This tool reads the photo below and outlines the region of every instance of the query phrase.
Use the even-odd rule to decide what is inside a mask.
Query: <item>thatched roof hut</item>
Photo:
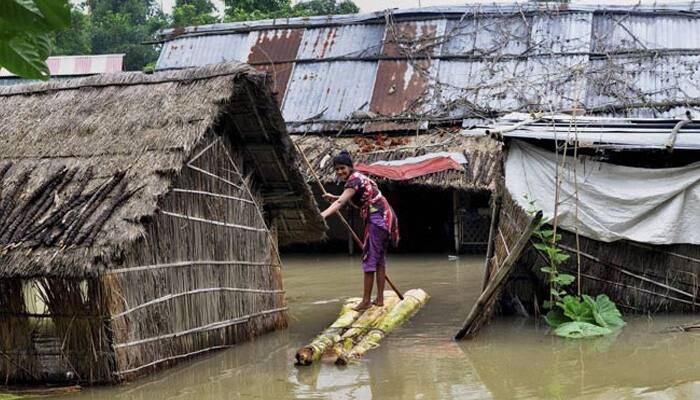
[[[222,64],[215,66],[155,74],[123,73],[0,89],[0,278],[0,349],[7,357],[0,358],[0,374],[10,381],[76,380],[89,383],[121,381],[204,351],[225,347],[251,336],[287,324],[277,244],[320,240],[327,228],[297,165],[299,161],[272,95],[268,77],[242,64]]]
[[[13,235],[15,240],[0,240],[5,245],[13,245],[0,261],[0,276],[30,277],[40,275],[71,277],[93,276],[111,264],[114,256],[143,235],[143,222],[158,212],[158,202],[171,189],[173,181],[206,137],[214,132],[229,134],[232,141],[245,144],[245,169],[254,174],[268,214],[277,226],[281,243],[318,240],[322,237],[323,224],[304,181],[295,165],[298,161],[277,108],[265,91],[265,76],[241,64],[223,64],[217,66],[146,75],[141,73],[127,73],[4,88],[0,89],[0,139],[0,164],[8,168],[2,182],[3,199],[16,204],[2,204],[5,216],[22,205],[22,200],[52,178],[65,185],[66,193],[83,185],[83,193],[90,193],[120,172],[124,172],[122,193],[134,193],[105,220],[99,232],[92,232],[93,239],[88,247],[73,243],[56,254],[56,246],[34,246],[31,225],[23,226],[24,231]],[[92,214],[100,215],[110,203],[116,192],[105,195]],[[18,182],[27,180],[13,199],[8,198]],[[23,243],[28,243],[33,248],[29,257]],[[68,172],[75,169],[79,171],[68,181]],[[57,244],[68,238],[64,235],[53,240]]]

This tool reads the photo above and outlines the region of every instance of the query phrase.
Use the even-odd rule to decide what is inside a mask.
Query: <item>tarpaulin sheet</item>
[[[567,157],[561,176],[560,201],[558,212],[558,225],[574,233],[577,227],[580,234],[593,239],[608,242],[624,239],[653,244],[672,244],[681,243],[700,244],[700,162],[677,168],[650,169],[629,167],[594,161],[589,158],[582,158],[576,161],[576,181],[574,177],[574,157]],[[556,154],[519,141],[512,141],[505,166],[506,187],[515,201],[526,210],[530,207],[528,200],[534,200],[535,208],[541,209],[546,217],[551,219],[554,215],[557,162]],[[575,181],[578,185],[578,224],[576,217]]]
[[[370,165],[360,164],[355,165],[355,169],[361,172],[394,180],[407,180],[417,177],[447,170],[462,170],[462,165],[450,156],[438,156],[424,159],[417,162],[401,162],[394,164],[388,162],[374,163]]]

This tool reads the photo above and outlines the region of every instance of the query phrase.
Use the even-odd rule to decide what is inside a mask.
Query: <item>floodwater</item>
[[[627,317],[628,326],[616,337],[584,341],[569,341],[546,335],[546,329],[526,318],[497,319],[473,341],[456,343],[452,338],[478,295],[482,279],[483,263],[480,257],[464,257],[451,262],[446,255],[418,256],[392,256],[389,261],[388,273],[403,290],[420,287],[432,296],[426,307],[404,326],[395,331],[361,361],[343,368],[330,365],[295,367],[292,362],[296,349],[307,342],[334,319],[344,298],[358,295],[361,287],[359,260],[343,256],[285,256],[285,279],[291,318],[290,329],[263,336],[234,348],[190,361],[142,380],[117,387],[86,389],[81,393],[60,399],[127,399],[150,400],[179,399],[472,399],[557,399],[625,399],[629,398],[700,399],[700,333],[658,333],[668,326],[697,320],[698,316]]]

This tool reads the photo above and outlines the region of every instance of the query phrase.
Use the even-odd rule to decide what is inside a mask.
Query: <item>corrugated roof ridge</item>
[[[162,41],[167,41],[178,37],[253,31],[258,30],[318,26],[362,24],[370,22],[383,23],[387,11],[395,17],[428,16],[432,14],[444,19],[449,14],[459,15],[477,11],[484,14],[497,13],[496,14],[547,11],[565,12],[652,13],[656,15],[667,13],[682,13],[700,18],[700,3],[693,1],[687,1],[679,2],[669,1],[660,3],[627,5],[613,4],[541,3],[512,3],[500,4],[496,3],[452,6],[432,6],[419,8],[393,9],[368,13],[271,19],[263,20],[234,22],[166,29],[158,32]]]

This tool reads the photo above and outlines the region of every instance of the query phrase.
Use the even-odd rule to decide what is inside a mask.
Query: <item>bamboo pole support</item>
[[[482,291],[485,289],[490,279],[491,274],[492,260],[494,249],[494,245],[496,230],[500,213],[501,201],[500,195],[497,193],[492,194],[491,209],[491,217],[487,247],[486,258],[482,287]]]
[[[299,145],[295,143],[295,146],[302,157],[310,173],[314,179],[323,195],[328,194],[323,184]],[[364,249],[364,243],[355,232],[342,214],[338,211],[336,214],[341,222],[350,233],[352,237],[360,249]],[[401,301],[404,299],[403,294],[387,275],[385,275],[385,280],[397,295]]]
[[[460,340],[466,337],[471,339],[481,326],[486,316],[484,315],[496,299],[498,291],[505,282],[517,260],[524,249],[537,225],[540,221],[543,213],[539,211],[524,230],[513,247],[512,250],[492,277],[465,320],[462,329],[455,335],[455,340]]]

